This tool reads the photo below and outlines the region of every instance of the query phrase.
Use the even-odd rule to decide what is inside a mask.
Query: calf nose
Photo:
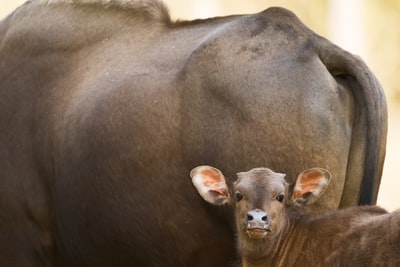
[[[259,209],[248,211],[245,217],[245,221],[249,229],[250,228],[265,228],[266,226],[269,222],[269,218],[268,214],[264,211]]]

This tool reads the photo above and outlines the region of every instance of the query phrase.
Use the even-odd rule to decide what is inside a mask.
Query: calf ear
[[[222,205],[228,203],[230,200],[229,190],[224,176],[221,171],[215,168],[208,166],[198,166],[191,171],[190,174],[193,184],[203,199],[208,202],[214,205]]]
[[[303,205],[308,205],[313,203],[323,194],[327,187],[331,178],[331,174],[327,170],[320,168],[312,168],[302,172],[298,177],[294,186],[293,190],[292,199],[296,204]]]

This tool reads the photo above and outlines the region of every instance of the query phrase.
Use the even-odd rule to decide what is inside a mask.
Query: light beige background
[[[400,43],[400,1],[394,0],[329,0],[213,0],[165,0],[170,9],[172,17],[176,19],[206,18],[206,17],[259,12],[270,6],[281,6],[291,9],[312,29],[352,52],[361,56],[367,63],[381,82],[387,95],[389,108],[389,131],[386,160],[378,200],[378,204],[390,210],[400,208],[400,179],[396,176],[400,174],[400,119]],[[4,17],[25,1],[21,0],[0,0],[0,18]]]

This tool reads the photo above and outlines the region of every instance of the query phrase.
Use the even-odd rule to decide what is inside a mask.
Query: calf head
[[[303,171],[297,178],[294,185],[290,186],[285,180],[285,174],[277,173],[267,168],[256,168],[246,172],[237,173],[238,179],[233,183],[232,188],[228,188],[225,178],[220,170],[209,166],[200,166],[193,169],[190,174],[194,185],[204,200],[214,205],[220,205],[229,204],[235,207],[236,222],[240,247],[257,246],[258,242],[263,242],[267,240],[272,240],[280,235],[290,219],[286,216],[288,207],[308,205],[315,202],[322,194],[325,190],[329,182],[331,174],[326,170],[319,168],[314,168]]]

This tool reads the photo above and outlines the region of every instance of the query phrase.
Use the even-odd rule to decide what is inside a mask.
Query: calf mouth
[[[261,239],[265,237],[270,233],[271,233],[271,229],[270,225],[265,225],[261,227],[256,227],[249,225],[247,225],[245,232],[249,238],[254,239]]]

